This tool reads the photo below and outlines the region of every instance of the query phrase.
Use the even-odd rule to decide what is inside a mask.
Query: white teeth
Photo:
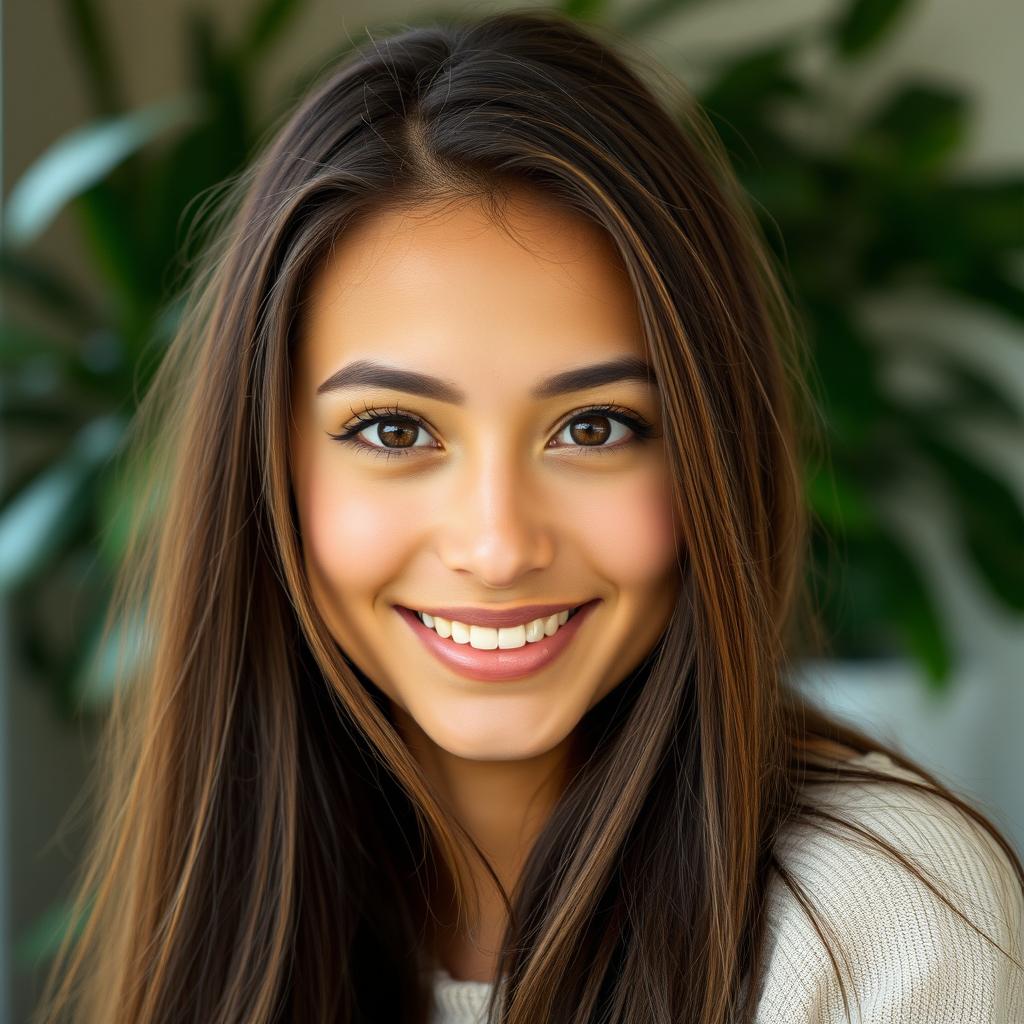
[[[467,624],[420,612],[415,613],[423,623],[434,630],[443,638],[450,638],[454,643],[467,644],[480,650],[515,649],[553,635],[570,617],[570,608],[548,616],[535,619],[519,626],[498,628]]]

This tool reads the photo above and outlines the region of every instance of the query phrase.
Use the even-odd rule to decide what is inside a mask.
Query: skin
[[[577,723],[649,653],[666,626],[679,591],[678,570],[658,393],[646,382],[623,382],[537,401],[528,394],[534,383],[562,371],[626,355],[644,357],[641,328],[630,283],[611,243],[597,227],[533,194],[512,193],[506,211],[511,234],[473,200],[378,214],[346,232],[311,282],[293,361],[291,467],[306,566],[317,607],[343,652],[388,696],[401,735],[448,807],[487,854],[508,891],[565,783]],[[507,608],[538,601],[573,606],[596,597],[602,599],[562,657],[532,676],[505,682],[476,681],[455,675],[431,655],[394,608],[463,604]],[[505,911],[485,873],[479,872],[480,909],[443,943],[442,963],[455,978],[492,980]],[[370,359],[443,377],[467,393],[462,406],[375,387],[317,394],[320,383],[355,359]],[[366,406],[418,415],[427,430],[385,412],[388,424],[407,428],[396,443],[406,453],[388,459],[333,439]],[[585,450],[593,435],[579,431],[582,411],[601,402],[625,406],[656,429],[645,442],[619,421],[601,420],[604,451]],[[389,446],[383,423],[361,427],[360,439],[379,450]]]

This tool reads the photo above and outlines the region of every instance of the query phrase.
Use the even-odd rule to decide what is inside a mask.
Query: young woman
[[[413,29],[365,46],[313,88],[231,192],[184,322],[147,398],[134,451],[152,486],[114,608],[145,617],[147,644],[111,715],[95,849],[80,882],[81,933],[54,966],[47,1021],[66,1013],[95,1024],[475,1021],[644,1024],[1018,1022],[1024,1019],[1024,869],[1010,845],[983,815],[896,751],[805,706],[787,684],[788,667],[809,636],[800,468],[811,425],[795,328],[749,211],[697,110],[682,125],[611,43],[557,14],[519,11]]]

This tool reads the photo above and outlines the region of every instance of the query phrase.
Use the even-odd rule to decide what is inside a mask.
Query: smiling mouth
[[[559,613],[516,626],[496,628],[441,621],[429,626],[414,609],[396,605],[395,609],[406,621],[429,652],[450,670],[459,675],[482,681],[501,681],[518,679],[532,675],[553,662],[569,647],[575,635],[601,600],[596,599],[566,610],[565,622],[560,621]],[[532,627],[528,637],[527,626]]]

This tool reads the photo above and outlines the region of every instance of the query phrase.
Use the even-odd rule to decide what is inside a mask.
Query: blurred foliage
[[[947,492],[958,543],[989,597],[1012,613],[1024,610],[1024,512],[1011,487],[964,444],[965,426],[998,422],[1018,433],[1023,418],[1010,393],[976,368],[977,339],[968,339],[953,353],[921,325],[913,335],[869,326],[866,303],[910,288],[939,302],[968,301],[1019,324],[1024,315],[1024,291],[1013,269],[1024,248],[1024,174],[959,175],[952,166],[969,134],[969,98],[946,82],[901,79],[861,115],[851,116],[835,79],[844,78],[903,20],[906,0],[853,0],[811,33],[802,30],[717,65],[699,95],[747,191],[755,200],[767,236],[788,273],[816,366],[810,382],[824,418],[827,465],[807,467],[807,495],[814,517],[811,573],[824,584],[819,603],[835,655],[856,659],[904,654],[916,660],[930,685],[941,690],[949,681],[956,657],[919,556],[887,519],[883,510],[905,478],[922,471]],[[897,365],[914,365],[938,385],[927,397],[910,397],[891,386],[891,369]],[[809,45],[832,56],[816,74],[798,73],[801,51]]]
[[[178,323],[178,297],[204,242],[206,223],[195,211],[243,168],[269,126],[314,77],[307,71],[269,115],[256,116],[253,96],[271,48],[305,6],[289,0],[265,0],[254,7],[238,38],[222,39],[210,11],[192,10],[187,13],[189,88],[182,94],[140,110],[126,110],[116,64],[96,0],[63,0],[63,10],[75,41],[97,117],[58,140],[16,182],[5,199],[0,264],[5,303],[0,322],[0,369],[3,373],[0,423],[27,455],[0,492],[0,590],[11,596],[12,634],[28,667],[51,691],[55,712],[67,720],[105,708],[113,685],[117,646],[126,635],[130,655],[136,623],[122,623],[101,650],[101,629],[139,491],[118,460],[126,428]],[[84,257],[100,279],[99,295],[87,294],[65,271],[33,256],[33,245],[65,208],[74,217]],[[57,579],[65,614],[53,616],[53,590]],[[348,42],[318,63],[343,55]],[[66,608],[69,581],[76,597]]]
[[[947,83],[902,80],[862,117],[850,117],[829,84],[875,52],[908,12],[906,0],[851,0],[820,24],[716,62],[697,95],[714,123],[787,271],[811,341],[816,369],[811,382],[825,417],[829,464],[807,468],[807,496],[815,516],[812,574],[828,583],[820,603],[835,655],[856,658],[905,653],[918,661],[936,687],[948,680],[954,655],[921,564],[881,513],[881,501],[914,467],[928,466],[947,486],[964,550],[993,599],[1015,612],[1024,608],[1024,514],[1008,485],[961,444],[956,427],[984,419],[1020,425],[1020,413],[997,382],[925,338],[879,337],[864,320],[863,301],[910,284],[980,303],[1018,321],[1024,316],[1024,292],[1009,268],[1024,244],[1024,177],[1017,175],[959,177],[949,169],[969,132],[968,98]],[[0,588],[9,595],[19,653],[52,691],[56,711],[68,718],[106,706],[115,659],[96,642],[137,493],[116,460],[126,427],[179,320],[176,298],[205,239],[195,207],[241,170],[267,130],[315,77],[307,71],[268,115],[255,111],[254,90],[266,57],[305,5],[301,0],[261,0],[236,39],[224,39],[208,11],[190,10],[186,17],[190,86],[183,94],[141,110],[127,110],[117,67],[95,0],[63,0],[97,117],[56,142],[18,181],[7,196],[0,252],[0,279],[10,300],[0,322],[0,361],[6,385],[0,412],[5,430],[25,437],[32,455],[0,492]],[[83,253],[102,281],[99,295],[86,294],[62,270],[33,256],[33,244],[65,208],[76,220]],[[565,12],[631,33],[653,32],[701,0],[651,0],[613,18],[601,0],[567,0]],[[944,397],[910,401],[885,386],[886,368],[895,357],[926,363],[944,382]],[[47,582],[70,572],[79,596],[63,641],[53,635]],[[831,58],[817,74],[798,73],[800,51],[809,46],[825,47]],[[830,126],[827,136],[785,127],[800,122]],[[351,40],[316,62],[317,70],[355,45]]]
[[[879,337],[864,321],[863,301],[911,285],[979,303],[1019,322],[1024,315],[1024,292],[1010,271],[1024,244],[1024,176],[958,176],[949,169],[970,128],[968,98],[947,83],[903,80],[862,117],[851,119],[829,83],[870,56],[905,18],[906,0],[847,0],[822,24],[714,63],[698,96],[718,131],[790,280],[814,353],[812,385],[827,428],[828,466],[807,466],[807,497],[814,516],[812,574],[828,582],[821,609],[836,656],[857,658],[904,653],[917,661],[937,688],[948,679],[954,656],[921,564],[881,513],[882,500],[907,473],[924,464],[946,485],[963,548],[992,598],[1015,612],[1024,608],[1024,514],[1008,485],[958,441],[957,427],[987,419],[1020,427],[1020,413],[998,383],[926,338]],[[63,0],[97,117],[58,141],[16,182],[5,203],[0,272],[7,301],[0,322],[3,426],[35,453],[0,492],[0,587],[8,596],[19,653],[52,693],[56,712],[68,718],[105,708],[114,676],[114,648],[124,636],[137,639],[138,622],[120,623],[109,649],[98,649],[99,629],[139,492],[116,461],[126,426],[178,322],[177,296],[204,241],[202,217],[190,219],[194,206],[239,172],[269,129],[323,67],[352,48],[352,40],[334,49],[295,81],[274,112],[258,115],[253,96],[265,59],[304,6],[303,0],[261,0],[236,39],[223,39],[209,13],[192,9],[187,16],[189,90],[144,110],[128,110],[96,0]],[[33,244],[64,208],[76,219],[84,256],[102,278],[100,295],[86,294],[61,270],[32,256]],[[625,33],[649,33],[703,0],[651,0],[613,18],[601,0],[567,0],[562,9],[578,18],[607,23]],[[885,387],[885,371],[894,359],[910,356],[931,368],[944,382],[943,398],[907,400]],[[20,942],[19,961],[33,964],[49,955],[65,926],[66,908],[59,904]],[[55,620],[46,582],[70,572],[79,594],[63,644],[48,627]],[[823,46],[832,57],[816,76],[797,73],[800,51]],[[799,121],[830,126],[828,141],[784,126]]]

